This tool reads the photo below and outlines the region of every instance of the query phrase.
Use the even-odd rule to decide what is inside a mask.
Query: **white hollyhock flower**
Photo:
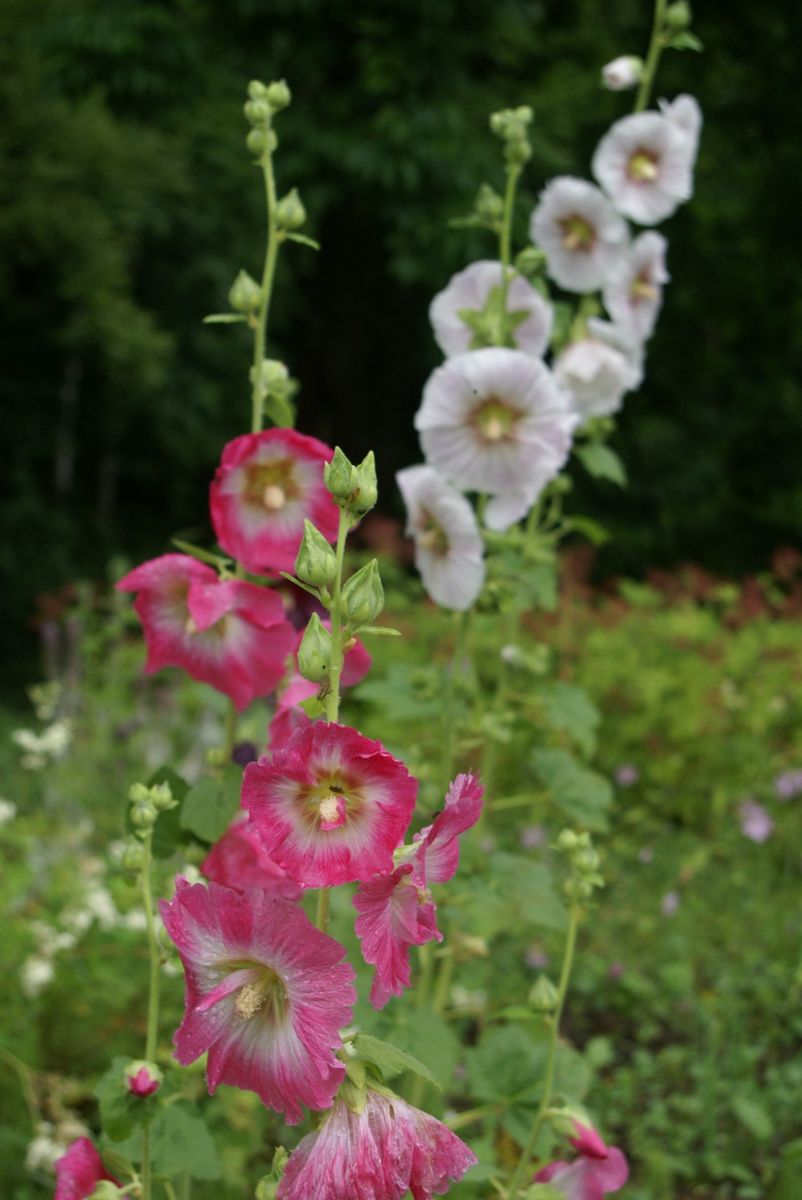
[[[592,160],[593,174],[619,211],[640,224],[649,225],[655,224],[671,215],[679,204],[689,199],[692,193],[692,177],[695,149],[691,138],[672,120],[654,111],[635,113],[615,122],[599,143]]]
[[[567,398],[544,363],[518,351],[502,348],[486,348],[453,357],[432,373],[424,389],[423,400],[415,419],[425,456],[430,465],[461,489],[491,494],[485,513],[486,524],[493,529],[504,529],[526,513],[541,490],[558,472],[567,458],[577,420]]]
[[[642,342],[651,337],[662,302],[662,285],[670,280],[665,266],[666,238],[653,230],[641,234],[632,244],[626,256],[616,265],[604,285],[603,294],[604,305],[616,324],[634,341]]]
[[[474,348],[476,333],[462,316],[461,312],[482,313],[485,309],[489,298],[494,289],[500,295],[502,276],[501,262],[481,259],[453,276],[445,288],[434,297],[428,312],[437,343],[447,358]],[[515,348],[539,358],[548,346],[553,320],[553,307],[522,276],[514,275],[508,283],[506,310],[517,318],[511,334]]]
[[[542,193],[530,219],[530,237],[546,253],[548,274],[564,289],[577,292],[588,292],[598,289],[625,249],[628,238],[627,225],[596,186],[579,178],[560,176],[550,181]]]
[[[696,99],[688,94],[681,94],[670,102],[664,99],[659,100],[659,107],[662,114],[682,133],[688,138],[692,159],[696,158],[703,120],[701,109]]]
[[[465,498],[428,466],[420,465],[402,470],[395,475],[408,512],[407,533],[415,539],[415,563],[427,592],[437,604],[460,611],[468,609],[479,594],[484,580],[483,542],[472,507]]]
[[[610,415],[620,409],[624,395],[638,387],[643,377],[641,349],[615,326],[603,321],[591,320],[585,337],[568,345],[556,359],[554,366],[555,377],[570,396],[574,407],[583,423],[590,418]]]
[[[643,67],[643,61],[640,57],[628,55],[630,56],[620,56],[609,62],[602,67],[602,81],[607,88],[612,91],[619,91],[631,89],[637,85],[641,78]]]

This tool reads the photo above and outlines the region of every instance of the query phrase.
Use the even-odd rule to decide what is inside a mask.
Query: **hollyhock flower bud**
[[[243,111],[246,118],[252,125],[262,125],[268,123],[270,116],[270,106],[265,99],[250,99],[243,105]]]
[[[670,216],[679,204],[691,198],[693,183],[693,170],[696,148],[692,138],[667,116],[654,111],[635,113],[615,122],[599,143],[592,160],[593,174],[619,211],[640,224],[653,225]]]
[[[484,545],[472,507],[465,498],[428,466],[416,466],[397,472],[396,479],[407,509],[408,520],[406,533],[415,540],[415,563],[427,592],[437,604],[459,611],[467,610],[478,596],[484,580],[485,570],[483,555]]]
[[[567,291],[586,293],[598,289],[626,248],[628,237],[626,224],[599,189],[584,180],[568,176],[562,176],[551,180],[541,194],[530,220],[530,235],[533,241],[547,256],[549,276]]]
[[[185,1014],[175,1039],[177,1061],[186,1066],[208,1050],[207,1086],[213,1093],[221,1082],[256,1092],[267,1107],[283,1112],[291,1125],[302,1119],[301,1104],[320,1111],[329,1107],[346,1071],[335,1055],[341,1044],[338,1030],[350,1022],[355,998],[353,969],[342,960],[346,951],[340,944],[315,928],[298,906],[257,891],[241,894],[216,884],[190,885],[179,877],[174,901],[159,904],[166,930],[179,950],[186,976]]]
[[[304,531],[304,519],[308,517],[325,538],[332,541],[336,538],[339,517],[323,483],[323,469],[333,452],[321,442],[290,429],[273,428],[260,433],[243,435],[226,444],[210,493],[212,523],[221,546],[249,570],[258,573],[274,571],[292,571]]]
[[[492,530],[504,530],[526,514],[545,485],[556,476],[566,460],[577,421],[567,397],[543,363],[518,351],[495,347],[477,350],[450,358],[429,377],[415,421],[428,464],[460,488],[491,494],[485,512],[485,522]]]
[[[137,1097],[143,1098],[153,1094],[159,1089],[164,1075],[156,1064],[142,1060],[130,1062],[126,1067],[124,1073],[127,1089],[130,1094]]]
[[[541,974],[531,989],[529,995],[529,1002],[535,1011],[541,1013],[551,1013],[556,1009],[558,1001],[558,992],[552,983],[545,975]]]
[[[611,271],[603,287],[604,304],[616,324],[634,343],[643,342],[651,336],[662,304],[662,288],[669,278],[665,265],[666,241],[660,234],[650,231],[642,234],[632,243],[626,254]]]
[[[275,213],[277,225],[280,230],[292,231],[301,228],[306,220],[306,212],[297,188],[292,188],[285,196],[278,200]]]
[[[295,562],[295,574],[297,578],[317,588],[327,588],[333,584],[336,574],[336,556],[330,545],[324,537],[309,520],[304,520],[304,533]]]
[[[344,507],[350,497],[355,485],[354,468],[350,461],[338,445],[334,450],[333,455],[324,468],[324,482],[333,499],[340,507]]]
[[[85,1137],[81,1137],[71,1144],[64,1155],[58,1159],[55,1165],[57,1180],[54,1200],[88,1200],[102,1180],[119,1187],[123,1186],[114,1177],[106,1172],[99,1154],[90,1140]]]
[[[440,1122],[386,1090],[367,1089],[362,1109],[356,1113],[340,1098],[315,1132],[308,1134],[291,1154],[275,1197],[280,1200],[400,1200],[410,1191],[415,1200],[428,1200],[447,1191],[450,1181],[458,1181],[477,1160],[467,1146]]]
[[[628,55],[615,58],[602,67],[602,78],[604,86],[613,91],[627,90],[635,87],[641,80],[643,68],[643,60],[637,56]]]
[[[408,947],[443,938],[436,924],[436,908],[429,890],[429,884],[448,882],[456,872],[459,860],[459,835],[476,823],[481,812],[484,789],[475,776],[460,774],[450,785],[443,808],[431,825],[415,836],[412,851],[394,871],[376,876],[361,885],[352,901],[359,914],[355,926],[365,960],[376,968],[370,995],[371,1005],[381,1009],[392,995],[400,995],[411,981]]]
[[[310,886],[328,886],[371,878],[375,873],[393,870],[393,852],[401,840],[414,810],[418,784],[401,762],[387,753],[379,742],[364,737],[355,730],[336,724],[313,723],[309,728],[298,730],[283,747],[245,768],[242,800],[269,853],[297,882]]]
[[[373,559],[350,577],[344,585],[341,595],[342,613],[346,620],[354,626],[372,624],[382,612],[384,605],[384,592],[377,561]]]
[[[252,312],[258,308],[261,302],[261,290],[257,282],[245,270],[240,270],[229,292],[229,301],[233,309],[238,312],[245,313]]]
[[[255,697],[266,695],[276,687],[284,675],[286,658],[294,643],[294,632],[285,618],[284,604],[276,593],[240,580],[220,580],[215,570],[187,555],[168,554],[135,568],[116,585],[119,590],[137,592],[135,608],[143,626],[148,653],[146,668],[148,674],[168,666],[182,666],[193,678],[205,682],[230,697],[238,709],[243,710]]]
[[[303,891],[270,856],[264,846],[256,828],[248,819],[247,814],[239,814],[223,835],[213,846],[200,866],[201,873],[209,880],[241,892],[259,889],[273,896],[296,901]]]
[[[318,688],[317,684],[305,678],[298,672],[291,672],[279,695],[277,711],[269,726],[269,746],[271,751],[279,748],[299,726],[307,727],[311,722],[304,712],[295,706],[316,695]],[[354,686],[362,680],[369,671],[372,661],[371,656],[363,644],[354,637],[346,645],[340,684],[343,689]],[[330,620],[324,617],[321,622],[325,630],[330,632]],[[298,633],[296,647],[296,666],[298,651],[303,635]]]
[[[278,112],[289,106],[291,102],[291,92],[288,86],[284,80],[272,81],[267,87],[266,98],[269,105],[273,112]]]
[[[571,1162],[556,1161],[538,1171],[534,1178],[534,1182],[548,1182],[561,1194],[572,1200],[601,1200],[604,1195],[618,1191],[626,1183],[629,1176],[629,1168],[626,1157],[619,1148],[606,1145],[596,1131],[578,1121],[574,1121],[575,1137],[568,1139],[580,1156]]]
[[[315,683],[320,683],[328,677],[331,665],[331,635],[321,622],[317,614],[313,612],[297,651],[298,670],[304,678]]]
[[[259,158],[264,153],[269,141],[270,134],[263,129],[259,128],[252,128],[249,132],[246,138],[246,146],[250,153]]]
[[[491,344],[502,344],[503,329],[494,330],[498,336],[489,341],[482,338],[467,318],[492,310],[496,325],[501,325],[502,314],[493,310],[496,294],[500,298],[502,279],[502,263],[489,260],[483,260],[472,264],[452,277],[445,289],[434,297],[429,310],[429,316],[437,343],[447,357]],[[535,357],[541,357],[547,349],[552,327],[553,308],[521,275],[514,275],[508,283],[505,318],[510,326],[509,345]]]
[[[375,506],[378,496],[377,478],[374,451],[369,451],[362,462],[355,469],[355,485],[353,493],[350,498],[349,509],[355,516],[363,516]]]
[[[690,26],[692,17],[690,4],[685,0],[675,0],[669,5],[665,15],[666,26],[674,32],[682,32]]]

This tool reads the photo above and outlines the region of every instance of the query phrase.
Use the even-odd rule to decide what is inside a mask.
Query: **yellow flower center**
[[[258,978],[244,985],[237,994],[234,1007],[236,1015],[243,1020],[248,1020],[269,1007],[265,1015],[271,1015],[277,1018],[283,1016],[287,1000],[287,995],[280,977],[270,968],[261,966]]]
[[[638,150],[630,159],[628,165],[628,175],[634,182],[652,182],[658,177],[658,162],[654,155],[644,150]]]
[[[495,397],[491,397],[479,404],[472,414],[472,421],[481,439],[487,444],[495,444],[511,437],[515,425],[521,414],[515,409]]]
[[[562,233],[562,247],[570,251],[588,251],[592,249],[596,238],[595,229],[586,219],[575,214],[564,219],[559,222]]]
[[[658,293],[656,288],[647,277],[641,276],[634,280],[630,289],[632,298],[634,301],[643,300],[652,301],[657,299]]]
[[[286,503],[286,494],[283,488],[278,484],[273,483],[265,486],[262,499],[265,508],[271,511],[276,511],[281,509]]]

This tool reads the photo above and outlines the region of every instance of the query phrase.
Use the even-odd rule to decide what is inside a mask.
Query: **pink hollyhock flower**
[[[106,1172],[99,1154],[90,1140],[85,1137],[81,1137],[71,1144],[64,1155],[58,1159],[55,1165],[57,1180],[54,1200],[87,1200],[101,1181],[107,1181],[122,1186],[116,1178]]]
[[[308,518],[328,540],[335,541],[340,513],[323,482],[323,465],[333,457],[332,449],[316,439],[289,429],[274,428],[260,433],[243,435],[226,444],[210,493],[212,522],[220,545],[252,572],[292,571],[304,530],[304,519]]]
[[[414,1200],[428,1200],[447,1191],[450,1181],[458,1181],[477,1160],[468,1147],[439,1121],[395,1096],[368,1089],[364,1110],[354,1113],[343,1100],[338,1100],[319,1128],[305,1137],[291,1154],[277,1192],[277,1200],[400,1200],[410,1191]]]
[[[350,1022],[355,996],[352,967],[343,961],[344,947],[314,927],[299,907],[259,891],[242,894],[214,883],[191,885],[179,877],[174,901],[159,904],[166,930],[177,947],[184,966],[186,986],[184,1019],[175,1035],[176,1059],[186,1066],[208,1050],[207,1085],[212,1094],[221,1082],[257,1093],[266,1106],[284,1113],[289,1124],[300,1121],[302,1103],[313,1109],[328,1109],[345,1073],[334,1052],[341,1045],[338,1030]]]
[[[268,726],[268,747],[271,752],[284,748],[291,736],[299,729],[309,728],[313,722],[302,709],[295,707],[278,707]]]
[[[285,745],[245,768],[241,805],[248,810],[269,853],[297,882],[310,886],[328,886],[369,879],[376,873],[393,870],[393,851],[402,839],[414,810],[418,784],[401,762],[390,755],[380,744],[343,725],[317,722],[296,731]]]
[[[415,837],[407,859],[390,873],[379,875],[361,885],[352,901],[359,914],[354,928],[361,942],[364,960],[376,968],[370,995],[372,1006],[382,1008],[392,995],[400,995],[411,982],[409,947],[443,939],[436,923],[436,908],[429,890],[429,884],[448,882],[456,872],[459,860],[459,835],[474,824],[480,815],[484,789],[475,776],[461,773],[453,782],[447,794],[444,808],[430,825]]]
[[[209,880],[241,892],[260,889],[273,896],[294,900],[302,894],[302,890],[270,856],[263,845],[256,829],[249,821],[246,814],[240,814],[232,823],[227,831],[214,845],[200,867],[202,874]]]
[[[295,634],[285,618],[283,602],[275,592],[237,579],[221,581],[214,569],[186,555],[168,554],[144,563],[129,573],[116,585],[118,590],[136,592],[135,608],[143,627],[147,648],[147,674],[169,666],[183,667],[193,679],[208,683],[230,697],[240,711],[255,698],[273,691],[284,675],[286,659],[294,642]]]
[[[429,315],[436,341],[446,358],[478,347],[476,335],[463,318],[463,312],[483,312],[494,288],[500,298],[502,267],[499,261],[481,260],[470,265],[452,277],[445,289],[434,297],[429,310]],[[511,344],[523,352],[536,357],[542,356],[547,349],[553,322],[553,307],[521,276],[513,275],[508,284],[506,310],[517,319],[511,334]],[[480,346],[488,343],[480,341]]]
[[[536,1182],[549,1182],[570,1200],[602,1200],[606,1194],[618,1191],[628,1181],[629,1169],[626,1157],[619,1148],[606,1145],[596,1131],[578,1122],[574,1122],[577,1137],[568,1139],[581,1156],[572,1162],[555,1161],[539,1171],[534,1178]]]
[[[764,807],[755,801],[747,800],[740,805],[740,828],[745,837],[757,843],[762,843],[769,838],[774,828],[774,823],[771,817]]]
[[[155,1093],[160,1087],[162,1080],[162,1073],[155,1064],[144,1061],[137,1061],[129,1064],[124,1073],[128,1093],[139,1098],[144,1098]]]

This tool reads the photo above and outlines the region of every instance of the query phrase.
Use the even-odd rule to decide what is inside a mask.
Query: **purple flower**
[[[639,772],[635,766],[629,763],[625,763],[618,766],[614,773],[615,782],[621,787],[629,787],[636,783],[639,779]]]
[[[525,955],[525,962],[530,968],[538,970],[544,969],[549,964],[549,956],[545,953],[540,945],[536,943],[529,947]]]
[[[679,894],[675,891],[670,891],[663,896],[660,907],[662,915],[668,917],[673,916],[676,912],[680,903],[680,899]]]
[[[783,800],[787,800],[794,797],[802,791],[802,769],[791,769],[783,772],[777,776],[774,782],[775,791],[778,797]]]
[[[542,846],[545,840],[545,830],[543,826],[538,824],[525,827],[521,832],[520,837],[520,843],[523,848],[528,849],[533,849]]]
[[[744,836],[757,843],[765,842],[773,831],[774,823],[767,811],[757,802],[750,800],[746,800],[740,806],[739,812],[740,816],[740,827]]]

